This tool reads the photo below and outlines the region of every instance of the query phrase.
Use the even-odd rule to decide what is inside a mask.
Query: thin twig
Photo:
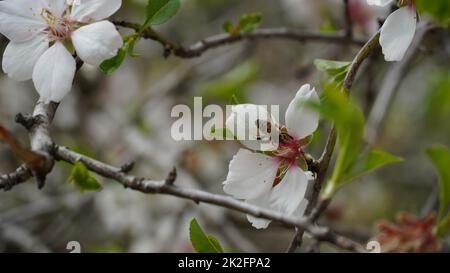
[[[86,165],[88,169],[106,178],[112,179],[120,183],[125,187],[144,193],[151,194],[164,194],[194,201],[196,203],[206,203],[252,215],[256,217],[268,219],[280,222],[286,225],[301,228],[319,240],[329,242],[343,249],[351,251],[363,252],[365,251],[363,247],[344,237],[335,234],[327,228],[314,225],[307,218],[301,218],[289,217],[273,210],[264,209],[233,198],[228,196],[214,194],[200,190],[180,187],[174,185],[168,184],[164,181],[151,180],[126,174],[121,171],[121,169],[82,155],[63,147],[56,146],[52,151],[53,155],[56,160],[61,160],[73,164],[79,161]]]
[[[225,34],[219,34],[208,37],[190,46],[184,47],[171,41],[157,32],[153,29],[149,27],[142,34],[142,38],[154,40],[158,42],[164,47],[166,56],[172,53],[176,56],[182,58],[193,58],[201,56],[202,54],[211,49],[245,40],[270,39],[274,38],[291,40],[299,42],[315,42],[324,43],[347,44],[358,46],[364,45],[364,41],[356,39],[350,38],[345,34],[327,34],[294,30],[285,28],[274,28],[258,29],[250,33],[243,33],[235,35]],[[122,21],[114,21],[115,25],[139,31],[141,26],[139,24]]]

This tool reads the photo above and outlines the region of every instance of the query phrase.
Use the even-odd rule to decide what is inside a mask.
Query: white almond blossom
[[[277,130],[280,134],[276,150],[270,149],[265,149],[266,153],[256,150],[252,151],[241,148],[230,162],[228,175],[224,185],[224,191],[236,198],[245,200],[246,202],[260,207],[273,209],[289,216],[302,216],[308,203],[305,197],[309,181],[313,179],[312,173],[299,167],[307,168],[298,162],[304,162],[304,153],[302,145],[305,145],[305,139],[317,129],[320,116],[304,104],[309,101],[319,102],[319,98],[315,90],[308,85],[304,85],[299,90],[287,109],[285,116],[286,127],[282,127],[272,120],[271,116],[263,122],[259,119],[261,113],[266,114],[266,109],[262,106],[248,104],[234,106],[232,115],[227,119],[227,130],[243,126],[238,123],[251,124],[257,124],[259,128],[263,124],[267,124],[271,129],[264,128],[261,133]],[[248,219],[256,229],[267,228],[270,222],[269,220],[254,217],[247,214]],[[250,148],[255,146],[241,140],[244,145]],[[248,110],[259,113],[248,116]]]
[[[123,0],[8,0],[0,1],[0,33],[7,37],[10,41],[4,53],[2,65],[3,71],[14,80],[21,81],[32,79],[42,101],[47,102],[53,101],[58,103],[71,90],[76,68],[76,62],[73,56],[75,52],[80,59],[90,65],[99,66],[104,60],[114,57],[123,43],[122,38],[112,23],[104,19],[115,13],[121,6]]]
[[[388,16],[381,29],[380,40],[380,44],[386,61],[398,61],[402,60],[414,37],[417,21],[417,14],[412,2],[411,0],[407,5],[401,7]],[[367,0],[367,4],[384,7],[396,0]],[[402,3],[407,1],[399,1]]]

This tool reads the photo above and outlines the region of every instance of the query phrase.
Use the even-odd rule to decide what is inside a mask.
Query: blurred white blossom
[[[122,4],[122,0],[81,0],[71,5],[62,0],[44,0],[40,1],[18,0],[5,0],[0,3],[0,32],[11,41],[4,52],[2,67],[5,73],[14,80],[21,81],[32,79],[42,101],[48,102],[52,101],[59,102],[71,89],[76,67],[76,61],[72,55],[75,54],[86,63],[96,66],[100,65],[103,61],[116,55],[117,51],[122,45],[122,39],[115,27],[111,22],[103,20],[117,11]]]

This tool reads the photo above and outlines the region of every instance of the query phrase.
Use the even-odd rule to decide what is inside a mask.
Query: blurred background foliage
[[[194,96],[202,96],[204,104],[230,105],[234,95],[241,103],[279,104],[282,114],[302,83],[312,83],[320,93],[328,77],[313,66],[315,58],[350,61],[358,49],[354,46],[267,39],[258,41],[246,41],[212,50],[195,59],[163,58],[163,47],[154,41],[140,40],[136,46],[137,58],[127,57],[121,67],[110,76],[103,75],[96,67],[84,66],[77,76],[73,90],[62,102],[52,129],[55,142],[118,166],[136,159],[135,174],[162,180],[174,165],[180,170],[177,184],[223,194],[221,182],[225,180],[229,161],[240,146],[233,142],[174,142],[169,133],[174,119],[170,118],[171,107],[180,103],[192,105]],[[124,189],[115,182],[96,177],[102,185],[102,191],[81,193],[70,182],[73,167],[59,162],[43,191],[38,191],[34,182],[26,183],[0,195],[0,252],[49,251],[64,252],[68,241],[79,241],[84,252],[176,252],[193,251],[189,238],[189,222],[194,216],[208,232],[216,236],[227,251],[284,251],[294,232],[274,222],[267,230],[254,230],[243,215],[205,205],[198,205],[171,197],[146,195]],[[323,221],[357,241],[364,242],[373,235],[375,224],[381,219],[393,220],[399,211],[405,211],[421,216],[436,205],[438,179],[435,169],[425,154],[425,149],[436,142],[450,147],[450,35],[447,29],[439,28],[429,32],[403,75],[380,129],[375,145],[404,158],[405,162],[362,177],[338,193]],[[206,37],[224,32],[223,26],[226,21],[237,22],[242,14],[258,12],[262,15],[261,27],[283,27],[330,33],[343,29],[345,24],[342,0],[183,0],[178,14],[165,24],[154,28],[172,40],[188,46]],[[17,83],[0,73],[0,123],[11,130],[22,143],[27,143],[27,133],[13,121],[16,113],[30,113],[37,98],[31,82]],[[378,50],[364,66],[352,92],[367,117],[392,64],[385,61]],[[350,0],[355,37],[366,39],[379,27],[378,19],[384,19],[390,10],[369,7],[363,0]],[[447,26],[450,8],[448,0],[416,1],[423,20],[433,20]],[[146,0],[124,0],[123,6],[113,19],[143,23]],[[324,121],[308,149],[313,156],[319,156],[330,128]],[[14,170],[20,163],[4,146],[0,145],[0,174]],[[8,40],[0,35],[0,53],[4,50]],[[338,251],[324,243],[323,250]],[[121,29],[124,36],[131,32]]]

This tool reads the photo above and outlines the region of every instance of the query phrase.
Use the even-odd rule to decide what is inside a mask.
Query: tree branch
[[[256,217],[269,219],[280,222],[286,225],[301,228],[303,229],[319,240],[331,243],[345,250],[360,252],[365,252],[364,248],[358,244],[342,236],[336,234],[327,228],[317,226],[305,218],[297,218],[289,217],[275,211],[262,208],[240,201],[228,196],[209,193],[204,191],[175,186],[165,180],[157,181],[125,174],[121,169],[82,155],[63,147],[55,146],[52,152],[55,159],[73,164],[77,162],[81,162],[90,170],[104,177],[112,179],[122,184],[125,188],[129,188],[147,194],[164,194],[194,201],[196,203],[206,203],[252,215]]]
[[[32,177],[33,176],[31,172],[25,164],[21,166],[13,172],[8,174],[0,175],[0,190],[8,191],[12,189],[14,187],[26,181]]]
[[[171,53],[180,58],[192,58],[201,56],[202,54],[211,49],[245,40],[270,39],[285,39],[300,42],[314,42],[325,43],[348,44],[358,46],[362,46],[365,42],[362,40],[354,39],[342,34],[327,34],[301,31],[284,28],[276,28],[258,29],[250,33],[243,33],[235,35],[225,34],[220,34],[208,37],[188,47],[184,47],[176,43],[172,42],[157,32],[153,29],[149,27],[142,34],[142,38],[149,39],[159,42],[164,47],[166,57]],[[114,25],[139,31],[141,26],[139,24],[122,21],[115,21]]]
[[[9,174],[1,175],[0,178],[0,189],[7,191],[29,179],[34,176],[38,183],[38,188],[41,189],[45,183],[46,175],[51,172],[54,164],[53,158],[49,152],[53,144],[52,140],[49,133],[49,127],[53,119],[58,106],[56,103],[51,103],[47,104],[42,102],[37,102],[32,116],[27,116],[19,114],[16,118],[16,121],[24,126],[28,131],[30,140],[31,150],[44,157],[46,161],[37,169],[31,169],[27,166],[25,164],[21,166],[15,171]]]

